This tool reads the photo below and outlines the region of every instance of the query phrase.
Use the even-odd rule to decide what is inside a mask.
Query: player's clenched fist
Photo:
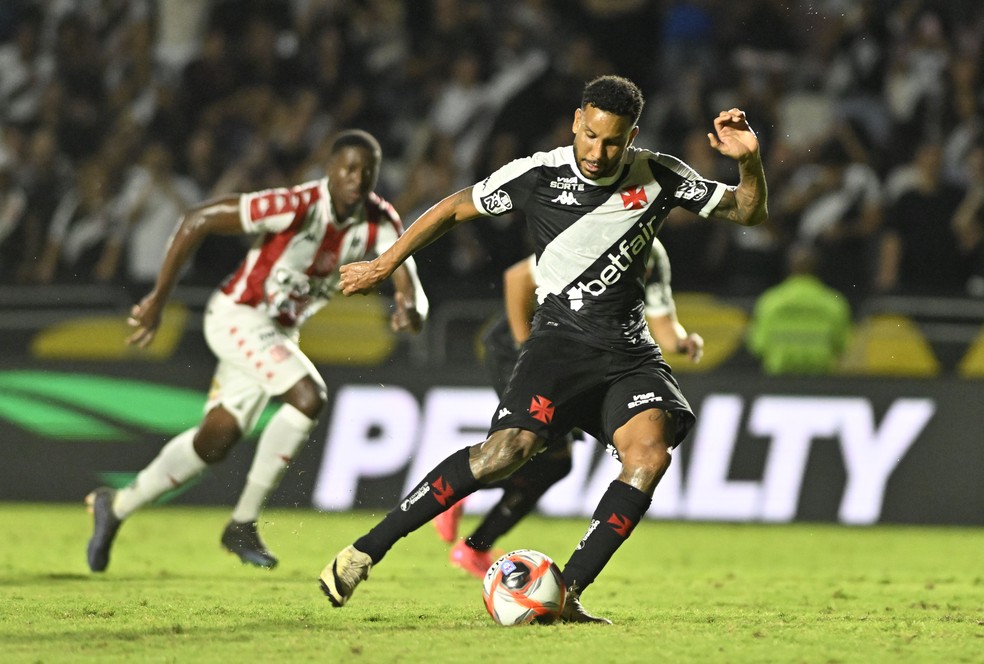
[[[364,261],[345,264],[339,268],[340,274],[339,288],[344,295],[364,294],[377,285],[386,278],[375,266],[375,261]]]
[[[127,344],[145,348],[153,341],[160,323],[160,314],[161,308],[156,298],[152,295],[147,295],[140,303],[133,306],[126,323],[135,330],[126,340]]]

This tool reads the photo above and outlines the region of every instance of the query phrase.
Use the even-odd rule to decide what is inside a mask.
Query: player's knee
[[[661,440],[654,441],[642,441],[632,445],[620,452],[622,463],[622,471],[620,479],[646,492],[651,492],[669,467],[672,460],[672,455],[668,446]]]
[[[240,438],[238,428],[233,429],[212,427],[202,427],[196,435],[193,442],[193,447],[200,458],[207,464],[213,464],[222,461],[227,455],[229,451]]]
[[[471,448],[470,461],[471,469],[477,480],[486,483],[496,481],[508,476],[523,465],[530,457],[542,448],[543,440],[531,432],[520,429],[508,429],[494,432],[486,441]]]
[[[317,418],[327,402],[327,396],[324,386],[319,383],[309,376],[299,381],[282,396],[283,402],[288,403],[312,420]]]
[[[194,450],[202,460],[209,464],[217,463],[225,458],[228,452],[242,437],[242,431],[235,416],[222,406],[218,406],[208,411],[194,436],[193,443]]]

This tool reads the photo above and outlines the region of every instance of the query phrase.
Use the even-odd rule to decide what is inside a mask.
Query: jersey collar
[[[595,179],[590,179],[585,177],[578,166],[575,159],[573,145],[569,145],[562,148],[563,158],[577,177],[583,182],[593,186],[606,186],[611,185],[622,178],[625,172],[624,168],[628,162],[626,157],[631,151],[627,149],[624,153],[619,168],[614,175],[603,178]]]

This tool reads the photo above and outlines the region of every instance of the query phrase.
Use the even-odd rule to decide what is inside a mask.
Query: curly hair
[[[635,83],[626,78],[613,75],[605,75],[588,82],[583,90],[581,108],[590,104],[603,111],[617,115],[632,118],[633,123],[637,123],[641,115],[644,103],[643,93]]]

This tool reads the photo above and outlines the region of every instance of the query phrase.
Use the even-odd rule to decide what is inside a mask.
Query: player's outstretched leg
[[[373,563],[369,556],[350,545],[341,551],[322,571],[319,578],[321,588],[334,607],[342,607],[352,595],[360,582],[367,579]]]
[[[221,543],[224,549],[238,556],[244,564],[250,564],[261,568],[272,569],[278,564],[278,560],[274,554],[269,551],[259,536],[256,521],[242,523],[230,519],[221,537]]]
[[[372,565],[378,564],[397,541],[414,531],[482,486],[472,471],[470,463],[470,448],[465,447],[451,454],[427,474],[404,499],[367,533],[341,551],[321,573],[319,585],[335,607],[341,607],[348,601],[358,584],[367,577]],[[493,458],[506,458],[508,456],[492,454]]]
[[[568,588],[568,598],[560,617],[561,622],[578,622],[611,623],[607,619],[589,614],[580,603],[580,593],[592,583],[617,550],[625,541],[646,512],[651,502],[650,495],[620,480],[615,480],[609,486],[593,514],[590,526],[563,569],[563,576]]]
[[[493,544],[533,510],[542,496],[556,483],[568,474],[572,466],[570,446],[573,440],[569,436],[533,458],[509,478],[490,486],[505,489],[501,499],[489,512],[469,537],[457,542],[448,555],[452,565],[460,568],[477,578],[483,579],[486,572],[494,561]]]
[[[103,572],[109,564],[111,547],[122,521],[113,513],[113,503],[116,491],[108,487],[100,487],[88,494],[85,500],[89,512],[93,514],[94,525],[92,534],[87,547],[87,559],[91,572]]]

